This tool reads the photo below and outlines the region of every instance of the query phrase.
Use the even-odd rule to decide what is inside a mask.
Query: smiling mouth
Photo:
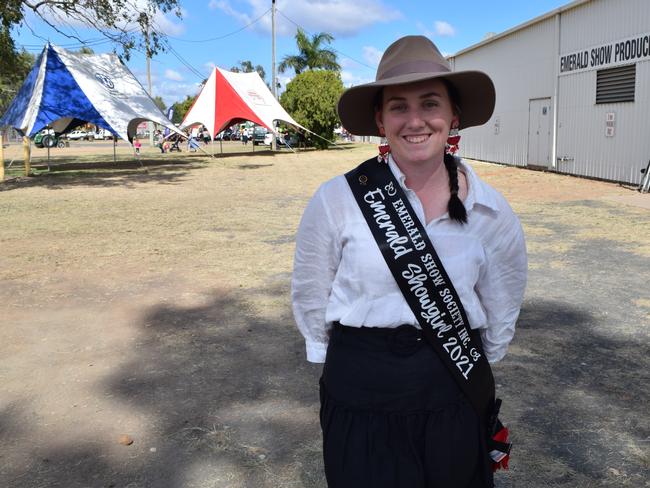
[[[417,144],[419,144],[425,142],[429,137],[429,135],[410,135],[408,136],[403,136],[403,139],[410,143]]]

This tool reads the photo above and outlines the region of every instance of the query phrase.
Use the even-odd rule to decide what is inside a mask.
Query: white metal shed
[[[488,73],[495,83],[497,96],[495,111],[490,121],[483,126],[464,130],[461,151],[464,157],[521,166],[541,167],[560,172],[621,182],[639,183],[650,156],[650,0],[578,0],[456,53],[448,59],[455,70],[478,69]]]

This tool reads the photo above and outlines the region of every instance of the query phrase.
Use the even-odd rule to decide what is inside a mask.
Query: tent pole
[[[31,168],[30,167],[30,159],[31,155],[30,146],[30,140],[28,136],[23,136],[23,146],[24,168],[24,172],[25,176],[29,176]]]
[[[50,163],[50,147],[48,143],[47,148],[47,162],[48,172],[52,171],[51,170]]]
[[[150,64],[151,60],[150,37],[148,19],[145,25],[145,44],[146,66],[148,89],[148,95],[153,99],[152,87],[151,72]],[[154,123],[150,120],[148,121],[149,139],[150,147],[154,147]]]
[[[4,144],[2,131],[0,129],[0,181],[3,181],[5,176],[4,163]]]
[[[223,154],[222,139],[220,139],[220,154]]]

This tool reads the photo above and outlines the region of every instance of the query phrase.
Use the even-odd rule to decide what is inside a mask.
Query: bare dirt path
[[[321,182],[356,165],[375,151],[368,145],[336,150],[295,154],[229,155],[217,160],[186,154],[152,162],[153,153],[145,155],[146,171],[125,164],[120,171],[108,163],[0,183],[0,487],[174,487],[323,487],[317,395],[318,366],[305,363],[302,339],[293,326],[288,295],[294,235],[305,202]],[[648,485],[648,391],[650,300],[647,283],[650,266],[650,212],[643,197],[613,184],[477,163],[478,172],[507,196],[524,223],[530,252],[530,282],[516,337],[509,354],[495,371],[517,447],[510,471],[499,477],[499,487],[639,487]],[[124,434],[134,443],[120,444]]]

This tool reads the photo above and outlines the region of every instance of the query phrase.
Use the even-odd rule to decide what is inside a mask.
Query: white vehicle
[[[273,138],[273,133],[271,132],[267,132],[264,138],[264,145],[266,145],[270,146],[272,144]],[[276,145],[279,147],[284,147],[285,143],[283,142],[283,138],[276,135]]]
[[[83,130],[75,130],[65,135],[67,139],[72,140],[83,140],[92,139],[92,134],[90,134]]]
[[[107,130],[103,129],[99,129],[98,131],[93,133],[93,136],[95,140],[109,140],[113,138],[113,135]]]

